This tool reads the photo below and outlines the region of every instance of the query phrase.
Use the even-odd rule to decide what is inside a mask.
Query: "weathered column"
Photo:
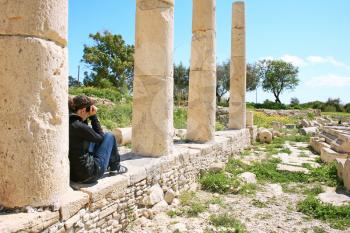
[[[195,141],[204,142],[212,140],[214,136],[215,130],[216,93],[216,50],[215,52],[216,30],[215,15],[216,7],[215,0],[193,0],[192,40],[191,61],[190,71],[189,90],[187,129],[187,139]]]
[[[245,101],[246,85],[246,69],[245,34],[245,9],[244,2],[233,2],[232,33],[231,56],[230,98],[229,109],[229,128],[236,129],[241,129],[245,128],[246,120],[246,105]]]
[[[174,0],[136,0],[136,27],[134,85],[133,94],[132,144],[132,151],[142,155],[156,157],[172,153],[173,141],[173,47],[174,15]]]
[[[67,100],[68,96],[67,49],[67,30],[68,0],[0,0],[1,9],[0,16],[0,103],[0,204],[7,207],[38,206],[48,206],[56,203],[61,195],[69,190],[68,135],[68,117]]]

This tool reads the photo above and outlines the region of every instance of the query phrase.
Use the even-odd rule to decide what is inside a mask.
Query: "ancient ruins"
[[[215,72],[216,68],[215,39],[215,0],[193,1],[193,29],[188,129],[188,139],[205,143],[173,143],[173,70],[174,0],[157,1],[149,0],[136,0],[135,66],[132,135],[132,152],[122,156],[127,160],[123,162],[129,169],[128,174],[103,178],[95,185],[69,184],[68,142],[68,110],[66,104],[68,98],[67,71],[67,30],[68,0],[29,0],[27,1],[1,1],[0,28],[0,76],[2,81],[0,85],[0,119],[4,126],[0,128],[0,208],[5,208],[10,212],[0,216],[0,232],[30,231],[61,232],[92,231],[99,229],[115,232],[125,228],[131,220],[130,215],[137,216],[147,213],[147,208],[157,203],[164,195],[168,197],[180,191],[190,189],[200,170],[218,162],[226,162],[229,155],[250,145],[249,129],[245,129],[245,61],[244,6],[242,2],[234,3],[232,51],[231,93],[236,93],[231,101],[230,126],[235,129],[215,133]]]

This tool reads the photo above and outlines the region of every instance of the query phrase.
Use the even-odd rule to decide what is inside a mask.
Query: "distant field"
[[[333,116],[337,117],[335,116],[344,117],[350,117],[350,113],[340,112],[322,112],[322,115],[329,116]]]

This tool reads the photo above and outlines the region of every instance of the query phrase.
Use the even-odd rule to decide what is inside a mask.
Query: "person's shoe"
[[[113,164],[115,165],[111,165],[109,171],[114,174],[123,174],[127,172],[128,171],[127,167],[123,166],[119,164]]]

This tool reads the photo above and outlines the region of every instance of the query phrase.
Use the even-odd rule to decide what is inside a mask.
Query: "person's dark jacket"
[[[88,153],[89,142],[100,144],[103,140],[103,136],[104,134],[98,119],[96,115],[90,117],[92,129],[87,123],[87,121],[84,122],[82,118],[75,114],[71,114],[69,118],[69,149],[70,171],[70,176],[72,181],[79,182],[83,182],[89,179],[98,175],[101,170],[99,164],[95,161],[93,156]]]

